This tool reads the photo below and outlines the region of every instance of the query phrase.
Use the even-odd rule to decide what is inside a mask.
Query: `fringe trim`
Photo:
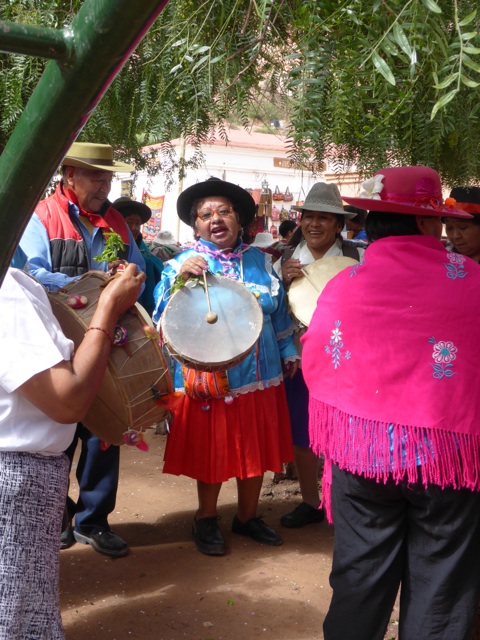
[[[324,465],[322,479],[322,497],[321,506],[326,514],[327,520],[330,524],[333,524],[332,509],[331,491],[332,485],[332,459],[324,459]]]
[[[422,482],[425,487],[434,484],[444,488],[480,490],[480,434],[463,434],[445,430],[368,420],[344,412],[310,396],[309,406],[310,436],[311,448],[318,455],[324,454],[326,461],[332,461],[342,469],[384,483],[391,477],[395,482],[406,481],[411,484],[418,483],[417,466],[422,467]],[[323,488],[324,502],[327,512],[330,505],[330,480],[327,472]]]

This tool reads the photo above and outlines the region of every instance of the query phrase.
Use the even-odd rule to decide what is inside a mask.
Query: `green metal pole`
[[[13,23],[6,21],[0,21],[0,51],[24,54],[32,56],[62,60],[67,58],[70,54],[68,33],[65,31],[28,25],[24,25]]]
[[[96,105],[141,39],[169,0],[86,0],[68,30],[62,31],[70,54],[64,62],[56,60],[50,61],[23,112],[0,158],[0,285],[30,216],[69,147],[77,137]],[[0,50],[2,45],[0,32]]]

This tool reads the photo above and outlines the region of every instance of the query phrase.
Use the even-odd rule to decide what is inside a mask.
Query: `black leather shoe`
[[[199,551],[207,555],[219,556],[225,554],[225,545],[224,540],[218,525],[218,517],[210,517],[197,520],[193,519],[192,530],[192,535],[196,546]]]
[[[73,534],[76,541],[85,544],[91,545],[95,551],[104,555],[114,558],[126,556],[129,550],[127,543],[111,531],[102,531],[89,535],[78,532],[74,530]]]
[[[74,545],[76,541],[73,533],[73,529],[70,526],[62,531],[60,538],[60,550],[64,550],[69,548]]]
[[[325,515],[322,509],[316,509],[310,505],[304,502],[300,503],[294,510],[281,517],[280,521],[283,526],[289,528],[300,528],[308,524],[321,523],[324,519]]]
[[[262,519],[258,517],[253,518],[244,523],[241,522],[235,514],[232,524],[232,532],[241,535],[249,537],[260,543],[273,546],[278,546],[284,543],[280,535],[273,529],[264,523]]]

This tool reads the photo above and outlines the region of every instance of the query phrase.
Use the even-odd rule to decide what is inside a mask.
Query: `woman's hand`
[[[194,256],[189,258],[182,264],[180,268],[179,273],[183,278],[185,282],[192,276],[199,276],[203,275],[203,272],[208,270],[208,263],[203,257],[199,256]]]
[[[285,261],[282,266],[282,279],[285,283],[289,284],[294,278],[303,276],[302,269],[304,266],[300,260],[291,258]]]
[[[290,361],[284,364],[284,378],[288,377],[293,378],[299,368],[300,360],[296,360],[294,361]]]

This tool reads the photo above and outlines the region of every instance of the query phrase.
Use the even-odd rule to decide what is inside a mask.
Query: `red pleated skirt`
[[[185,396],[181,409],[176,415],[168,435],[165,456],[164,473],[183,475],[208,483],[224,482],[233,477],[243,479],[262,475],[266,471],[281,472],[283,463],[293,460],[293,450],[289,414],[285,391],[283,383],[277,386],[240,395],[229,405],[222,399],[210,399],[208,410],[202,409],[203,402]]]

